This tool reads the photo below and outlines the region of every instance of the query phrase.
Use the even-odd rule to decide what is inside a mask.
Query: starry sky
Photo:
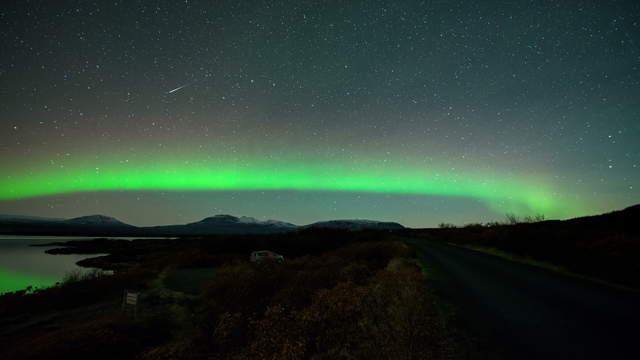
[[[222,212],[304,224],[320,220],[346,218],[390,220],[417,227],[503,220],[505,213],[565,218],[611,211],[640,202],[640,1],[374,1],[24,1],[2,4],[0,18],[0,213],[56,217],[106,214],[135,225],[186,223]]]

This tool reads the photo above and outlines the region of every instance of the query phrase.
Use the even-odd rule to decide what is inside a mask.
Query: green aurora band
[[[48,165],[8,172],[0,181],[0,200],[18,199],[41,196],[83,192],[137,190],[186,191],[241,191],[264,190],[331,191],[410,194],[466,197],[481,200],[496,212],[514,212],[520,214],[543,214],[547,216],[562,217],[573,216],[583,210],[576,202],[563,199],[542,179],[528,176],[526,181],[509,175],[486,172],[485,174],[470,171],[453,173],[445,171],[425,170],[414,164],[393,165],[385,162],[341,162],[313,161],[298,159],[280,160],[266,159],[257,157],[249,161],[227,160],[223,158],[185,161],[183,157],[159,157],[163,161],[121,161],[122,157],[100,160],[100,167],[89,161],[77,162],[62,167]]]

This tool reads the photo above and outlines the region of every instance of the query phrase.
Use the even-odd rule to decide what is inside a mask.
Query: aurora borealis
[[[512,211],[518,209],[525,212],[550,213],[556,214],[561,207],[557,204],[557,199],[539,183],[535,184],[498,179],[486,174],[462,177],[433,171],[415,171],[413,166],[398,168],[389,166],[376,168],[370,164],[360,164],[356,166],[329,166],[306,159],[302,161],[281,163],[255,161],[237,165],[237,161],[227,162],[220,165],[203,162],[173,163],[165,161],[153,161],[150,165],[125,163],[96,169],[87,164],[65,171],[54,171],[10,179],[10,183],[4,184],[0,198],[9,199],[65,193],[113,190],[172,190],[177,191],[200,190],[279,190],[363,192],[426,195],[461,196],[482,199],[497,210]]]
[[[409,226],[501,220],[506,212],[564,218],[620,209],[640,201],[640,30],[640,4],[633,1],[512,2],[484,1],[362,1],[336,2],[298,1],[176,1],[55,2],[24,1],[0,9],[0,171],[0,214],[70,217],[100,213],[137,225],[182,223],[221,213],[277,219],[302,224],[324,219],[361,218],[396,221]]]

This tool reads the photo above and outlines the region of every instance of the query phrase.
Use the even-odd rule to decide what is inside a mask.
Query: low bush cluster
[[[163,319],[157,317],[144,322],[134,321],[127,317],[110,315],[112,316],[99,317],[88,321],[47,332],[41,335],[32,337],[22,342],[7,347],[2,355],[4,359],[27,359],[31,360],[68,359],[129,359],[146,347],[166,341],[169,335],[167,324]]]
[[[104,276],[98,272],[84,274],[72,273],[58,286],[33,292],[8,294],[0,297],[0,326],[10,325],[0,332],[0,359],[113,358],[152,360],[175,359],[426,359],[450,358],[453,346],[435,308],[434,301],[410,249],[401,242],[391,241],[386,232],[308,231],[297,234],[172,240],[155,244],[147,240],[128,246],[123,254],[115,253],[109,257],[120,264],[114,275]],[[135,289],[140,292],[141,307],[136,319],[121,312],[122,289]],[[169,292],[166,284],[192,274],[207,273],[202,287],[193,287],[192,293],[181,292],[179,285]],[[250,250],[269,249],[285,255],[284,263],[266,262],[255,264],[248,261]]]
[[[432,299],[419,270],[405,245],[397,242],[372,242],[355,244],[318,256],[306,256],[290,260],[282,264],[270,263],[257,265],[246,263],[230,265],[222,268],[207,289],[200,328],[206,336],[206,351],[220,358],[237,359],[319,359],[352,358],[383,359],[394,358],[403,359],[444,358],[448,348],[444,330],[440,325]]]

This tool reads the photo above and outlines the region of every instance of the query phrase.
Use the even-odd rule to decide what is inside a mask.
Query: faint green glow
[[[30,286],[41,288],[49,287],[55,284],[56,279],[16,272],[4,269],[0,269],[0,294],[14,291],[23,290]]]
[[[118,190],[162,190],[179,191],[224,190],[270,190],[337,191],[436,195],[466,197],[482,200],[496,211],[511,211],[519,213],[543,213],[548,216],[567,216],[576,212],[577,205],[562,199],[542,180],[534,178],[517,178],[511,175],[491,172],[466,171],[450,172],[429,169],[413,164],[390,164],[383,162],[326,161],[295,159],[264,159],[257,157],[249,159],[226,159],[222,158],[182,161],[189,156],[169,156],[160,156],[142,161],[102,160],[96,163],[78,162],[61,167],[42,166],[14,172],[0,179],[0,199],[16,199],[48,195],[83,192]]]

